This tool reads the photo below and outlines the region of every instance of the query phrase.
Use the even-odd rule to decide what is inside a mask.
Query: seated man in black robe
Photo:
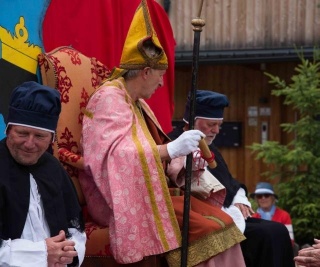
[[[78,202],[76,191],[70,178],[58,160],[46,151],[54,139],[55,131],[61,110],[60,95],[56,90],[39,84],[35,82],[26,82],[13,90],[10,101],[6,132],[7,137],[0,142],[0,167],[1,171],[0,178],[0,266],[20,266],[27,267],[35,266],[39,267],[50,266],[80,266],[84,259],[86,238],[82,217],[81,208]]]
[[[223,210],[233,217],[240,230],[244,230],[245,240],[241,242],[241,247],[247,267],[294,267],[293,255],[293,251],[288,230],[284,225],[279,223],[250,217],[253,212],[250,203],[247,198],[247,190],[245,185],[240,183],[231,176],[226,163],[217,148],[212,142],[218,133],[223,120],[223,109],[228,106],[229,102],[225,95],[210,91],[201,90],[197,90],[196,97],[194,129],[200,130],[206,135],[205,140],[211,150],[215,156],[217,167],[212,169],[207,167],[210,172],[226,187],[226,197],[223,206]],[[189,97],[186,107],[184,118],[185,125],[182,127],[178,127],[168,135],[171,139],[175,139],[184,131],[189,129],[190,98]]]

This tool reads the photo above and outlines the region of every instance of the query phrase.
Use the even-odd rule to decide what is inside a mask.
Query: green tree
[[[301,245],[305,243],[313,243],[313,238],[320,238],[320,130],[320,73],[319,50],[314,50],[314,59],[310,61],[305,59],[299,54],[301,62],[295,69],[295,72],[288,83],[269,73],[265,74],[270,78],[269,82],[276,88],[271,91],[273,95],[284,98],[284,105],[290,106],[297,115],[297,120],[293,123],[284,123],[280,125],[283,132],[290,133],[295,137],[287,144],[281,144],[275,141],[267,141],[262,144],[254,143],[249,147],[256,155],[256,159],[261,160],[270,166],[270,170],[263,174],[271,179],[278,178],[279,182],[276,186],[277,191],[281,196],[277,205],[288,211],[291,215],[293,222],[295,240]]]

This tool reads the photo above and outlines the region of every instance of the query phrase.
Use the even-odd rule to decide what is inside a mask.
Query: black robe
[[[246,267],[294,267],[295,265],[293,259],[293,249],[288,230],[283,224],[276,222],[253,218],[246,219],[246,227],[244,233],[246,240],[241,242],[241,246],[246,265]],[[215,145],[211,144],[209,147],[211,151],[215,154],[215,158],[217,165],[217,167],[213,169],[207,168],[226,188],[226,197],[224,203],[224,207],[229,207],[231,204],[239,188],[244,188],[247,195],[247,190],[245,185],[240,183],[235,179],[234,179],[229,171],[226,163]],[[177,127],[174,131],[168,134],[172,140],[176,139],[183,131],[183,127]]]
[[[294,267],[295,265],[293,259],[293,249],[288,230],[283,224],[276,222],[253,218],[248,218],[246,221],[246,225],[244,233],[247,239],[241,242],[241,246],[246,264],[247,267],[254,267],[258,266],[263,267]],[[212,174],[226,187],[227,195],[223,206],[229,207],[239,188],[242,187],[246,190],[245,186],[234,179],[229,171],[226,163],[215,145],[211,143],[210,147],[211,151],[215,154],[215,158],[217,163],[217,167],[213,169],[209,169]]]
[[[11,155],[6,145],[6,138],[0,141],[0,239],[0,247],[3,240],[20,238],[22,234],[26,220],[29,208],[30,196],[30,173],[32,174],[37,184],[42,201],[45,215],[50,231],[51,237],[59,234],[59,230],[64,230],[67,237],[71,237],[68,228],[75,228],[81,232],[84,232],[84,226],[81,209],[77,197],[77,193],[71,180],[59,161],[49,153],[45,152],[40,158],[36,164],[29,166],[24,166],[16,162]]]

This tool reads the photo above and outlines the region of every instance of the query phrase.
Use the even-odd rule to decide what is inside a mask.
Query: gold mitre
[[[151,19],[148,8],[147,0],[142,0],[135,13],[128,32],[124,45],[120,62],[120,68],[128,70],[131,69],[142,69],[145,67],[149,67],[155,69],[168,69],[168,61],[165,53],[162,47],[155,31],[152,24]],[[147,54],[145,48],[150,42],[158,51],[157,55],[152,56]]]

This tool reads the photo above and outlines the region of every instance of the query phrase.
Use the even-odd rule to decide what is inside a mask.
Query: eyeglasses
[[[257,199],[261,199],[263,196],[264,198],[268,198],[273,194],[257,194],[256,197]]]

